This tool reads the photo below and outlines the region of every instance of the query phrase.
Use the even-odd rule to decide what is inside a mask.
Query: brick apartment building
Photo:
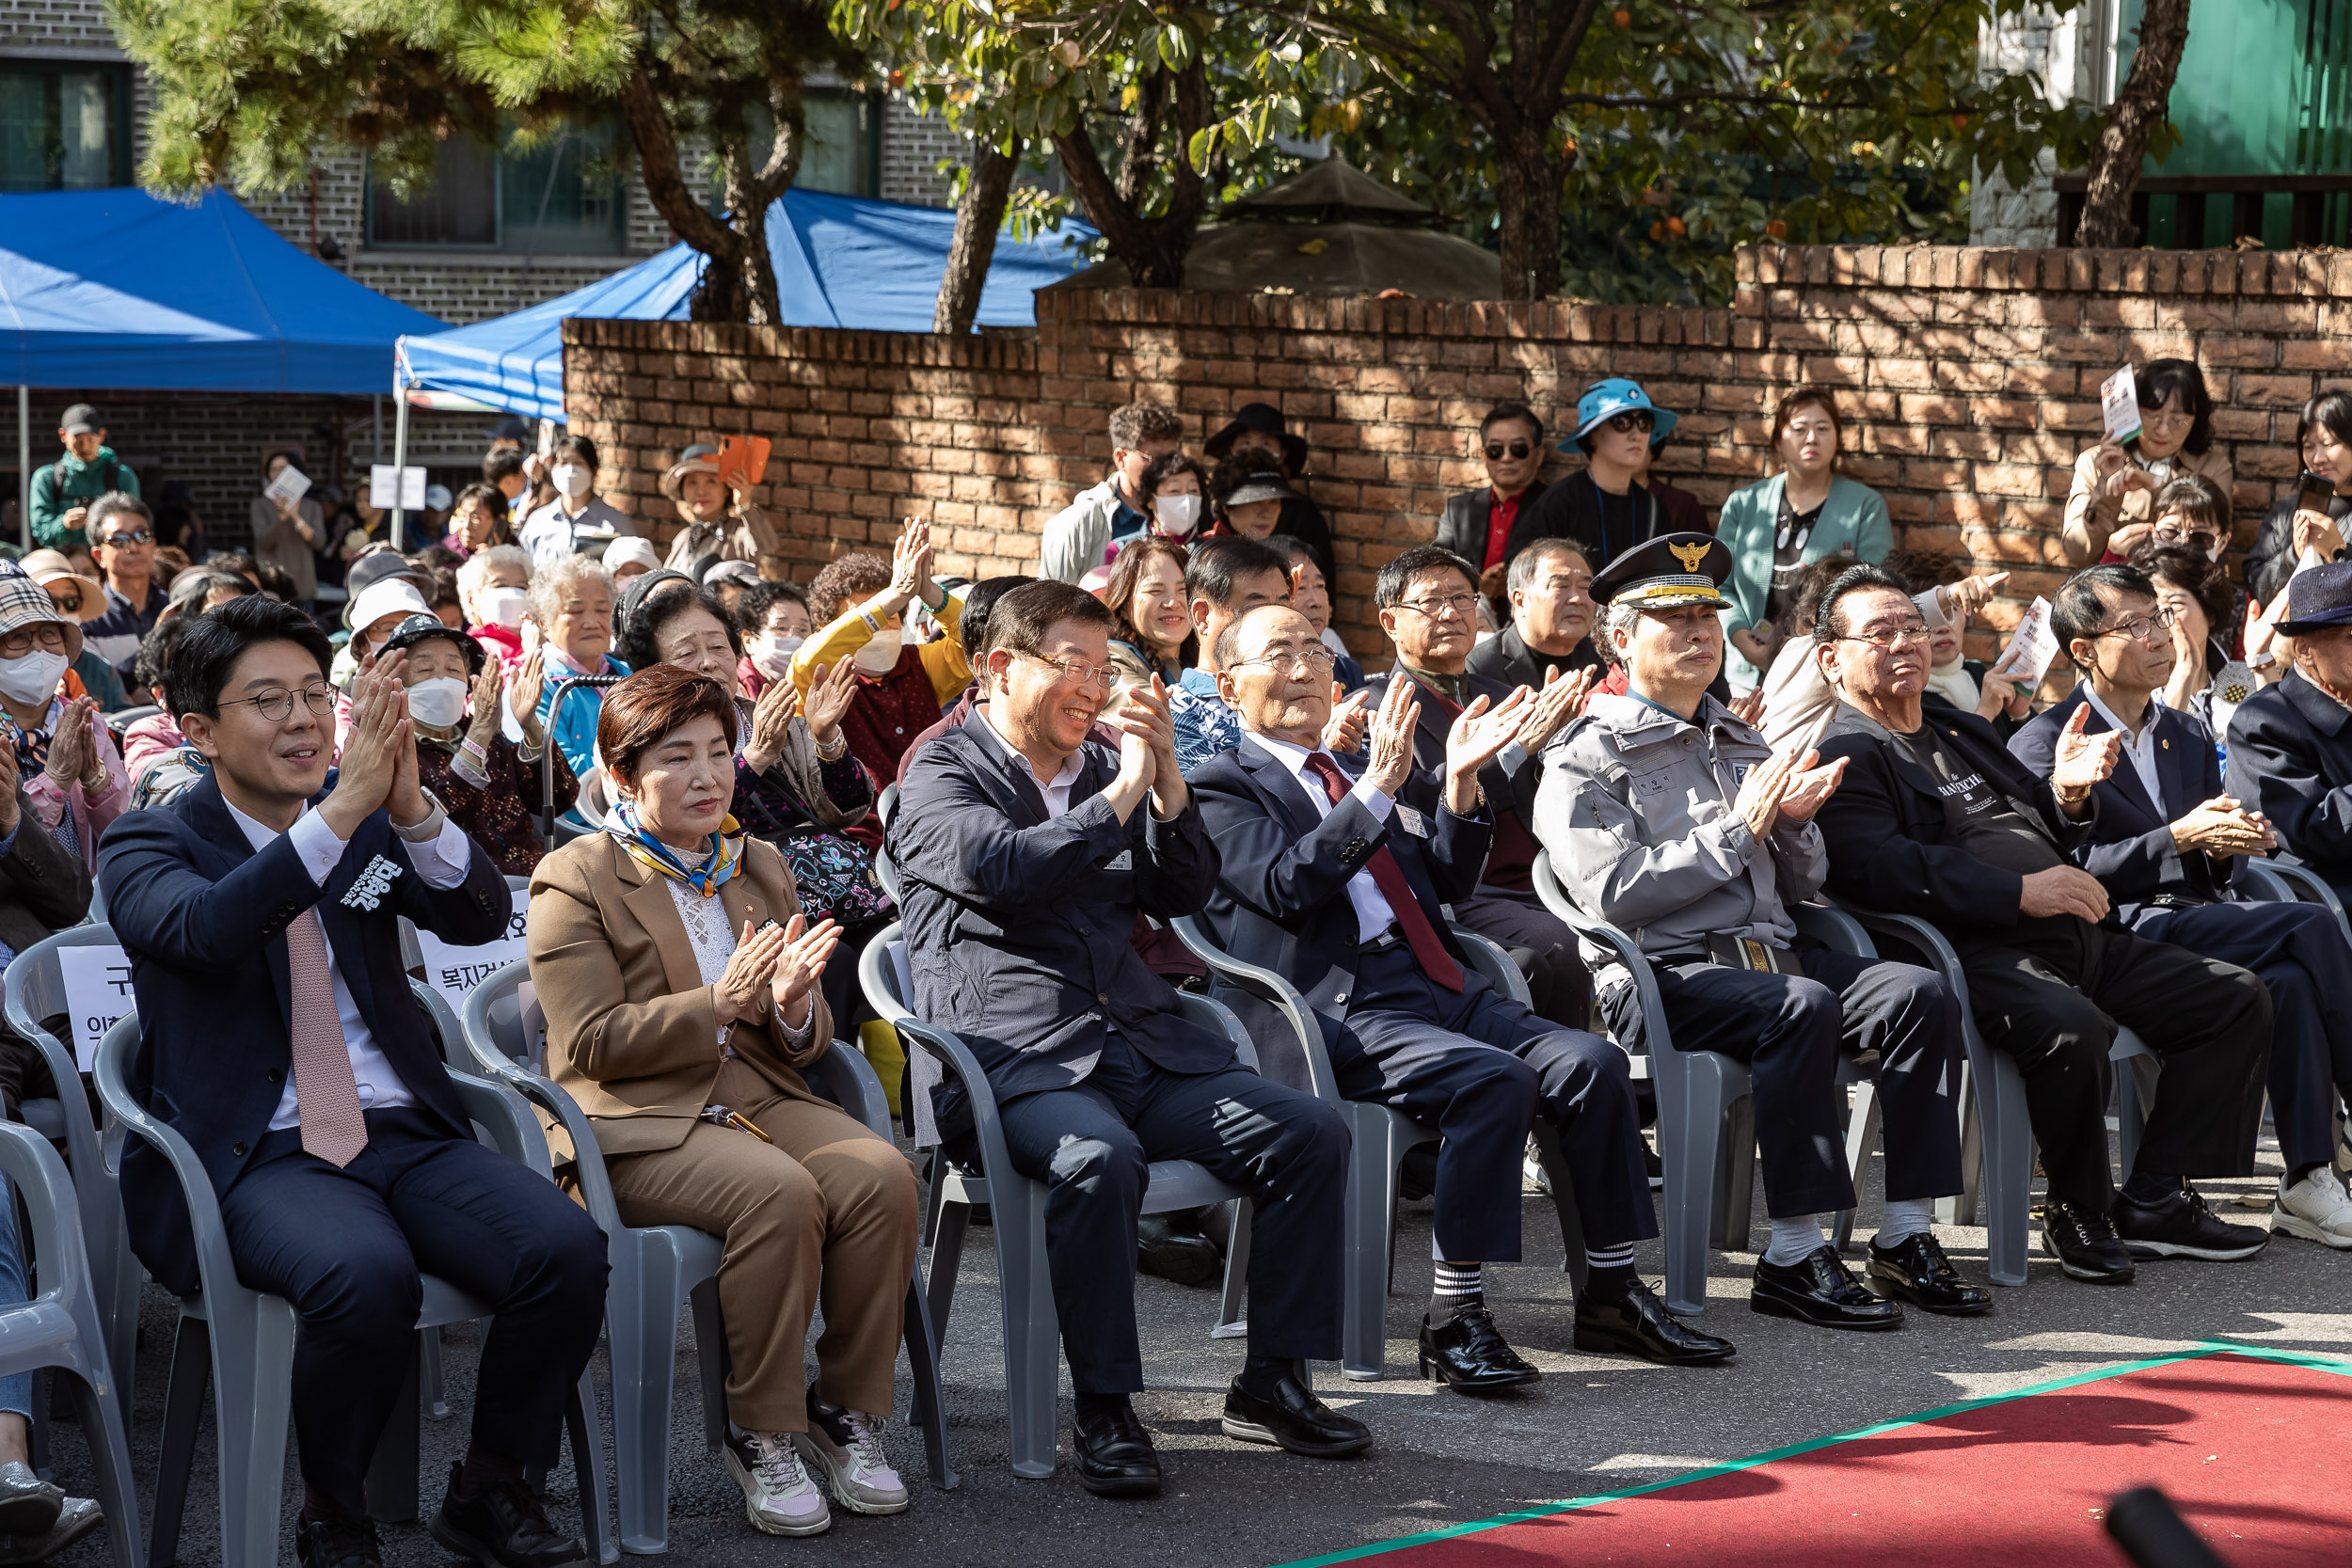
[[[633,173],[616,174],[610,134],[572,133],[525,153],[453,146],[435,188],[405,203],[373,182],[364,154],[323,153],[306,185],[246,204],[285,238],[361,283],[456,325],[491,318],[560,295],[668,247],[674,238]],[[392,422],[389,400],[140,393],[88,388],[32,391],[33,463],[48,461],[62,407],[86,398],[100,404],[117,449],[152,492],[161,480],[187,481],[215,544],[241,538],[264,452],[287,446],[303,450],[306,468],[350,480],[377,456],[389,462]],[[133,184],[151,108],[148,83],[115,39],[101,0],[0,0],[0,193]],[[802,183],[814,188],[929,205],[948,205],[952,187],[938,166],[961,155],[961,140],[900,100],[821,86],[812,89]],[[485,416],[438,413],[411,421],[411,458],[454,487],[477,467]],[[13,436],[0,445],[0,498],[19,493]]]

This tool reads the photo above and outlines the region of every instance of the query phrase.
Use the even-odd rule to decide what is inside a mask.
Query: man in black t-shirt
[[[1829,892],[1842,903],[1924,918],[1946,934],[1959,952],[1978,1028],[2018,1064],[2048,1181],[2042,1239],[2070,1276],[2112,1284],[2131,1279],[2135,1258],[2178,1256],[2233,1260],[2260,1251],[2268,1233],[2215,1218],[2186,1179],[2250,1175],[2264,1097],[2272,1013],[2266,989],[2250,971],[2135,936],[2111,920],[2105,887],[2064,855],[2096,819],[2092,787],[2116,766],[2118,735],[2086,733],[2080,712],[2060,735],[2046,782],[2009,754],[1991,725],[1970,714],[1921,708],[1930,658],[1925,625],[1904,587],[1882,567],[1850,569],[1823,597],[1814,637],[1824,673],[1842,700],[1820,746],[1824,763],[1848,758],[1846,779],[1817,816],[1830,851]],[[2106,1122],[2110,1051],[2119,1027],[2131,1027],[2162,1060],[2162,1075],[2132,1173],[2118,1192],[2108,1163]]]

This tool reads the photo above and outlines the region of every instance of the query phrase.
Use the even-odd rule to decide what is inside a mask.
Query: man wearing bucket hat
[[[1629,673],[1625,695],[1600,695],[1549,751],[1534,822],[1562,883],[1584,913],[1630,932],[1649,960],[1676,1051],[1715,1051],[1749,1064],[1772,1241],[1755,1269],[1751,1308],[1824,1327],[1866,1331],[1899,1328],[1905,1302],[1935,1314],[1968,1315],[1990,1308],[1990,1293],[1954,1272],[1931,1229],[1932,1200],[1962,1190],[1957,1085],[1962,1029],[1954,997],[1933,972],[1799,944],[1788,905],[1813,895],[1825,878],[1829,857],[1814,815],[1837,788],[1845,765],[1822,765],[1803,740],[1779,752],[1708,690],[1723,663],[1722,587],[1733,571],[1733,552],[1706,533],[1677,533],[1628,550],[1594,581],[1594,596],[1604,603],[1600,635]],[[1880,1296],[1855,1279],[1820,1231],[1820,1217],[1855,1206],[1838,1124],[1840,1057],[1877,1050],[1887,1164],[1887,1207],[1867,1265]],[[1628,970],[1609,962],[1597,976],[1603,1007],[1623,1038],[1640,1030],[1641,1011]]]
[[[2352,561],[2317,564],[2294,576],[2288,587],[2288,614],[2274,629],[2293,641],[2291,669],[2284,678],[2253,693],[2237,709],[2227,730],[2227,783],[2230,795],[2268,820],[2279,840],[2280,859],[2310,868],[2346,900],[2352,900]]]
[[[1595,571],[1602,571],[1624,551],[1673,530],[1661,504],[1641,481],[1652,444],[1666,438],[1679,420],[1676,413],[1657,407],[1638,383],[1613,377],[1590,386],[1579,400],[1575,430],[1557,449],[1585,454],[1585,468],[1547,488],[1521,511],[1505,546],[1505,562],[1540,537],[1568,537],[1579,541]]]
[[[688,446],[660,482],[662,494],[673,501],[684,526],[672,540],[663,564],[692,577],[697,563],[708,558],[759,562],[763,556],[778,554],[781,539],[762,510],[748,496],[728,486],[719,478],[719,448],[706,443]]]
[[[47,591],[13,562],[0,562],[0,713],[38,821],[87,866],[94,866],[97,837],[127,806],[130,782],[115,742],[93,700],[67,691],[70,667],[82,651],[85,639],[80,622],[59,610]]]

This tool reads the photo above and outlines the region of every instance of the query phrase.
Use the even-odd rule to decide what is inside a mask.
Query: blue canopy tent
[[[126,188],[0,196],[0,382],[19,385],[20,475],[30,484],[29,390],[38,388],[371,395],[382,390],[393,343],[403,334],[437,331],[442,323],[358,284],[299,250],[221,191],[186,206]]]
[[[767,232],[785,322],[791,325],[928,332],[956,223],[953,212],[796,189],[788,191],[771,209]],[[494,320],[400,341],[398,390],[445,394],[530,417],[564,421],[561,325],[564,319],[685,320],[703,258],[681,243],[643,262],[560,298]],[[1082,263],[1076,246],[1096,237],[1092,228],[1073,219],[1028,242],[1000,235],[978,308],[978,325],[1026,326],[1034,324],[1033,293],[1071,274]]]

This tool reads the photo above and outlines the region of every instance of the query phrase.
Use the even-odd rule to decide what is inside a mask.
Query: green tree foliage
[[[118,35],[149,75],[155,100],[142,183],[181,193],[220,183],[253,192],[280,191],[303,180],[322,149],[366,149],[376,175],[405,196],[431,182],[439,145],[451,137],[530,143],[567,124],[624,123],[652,203],[679,236],[709,259],[695,314],[707,319],[773,323],[779,309],[765,232],[766,211],[797,173],[803,137],[803,83],[821,68],[862,74],[864,57],[832,32],[825,8],[810,0],[108,0]],[[695,197],[682,149],[707,146],[724,214],[715,214]]]

